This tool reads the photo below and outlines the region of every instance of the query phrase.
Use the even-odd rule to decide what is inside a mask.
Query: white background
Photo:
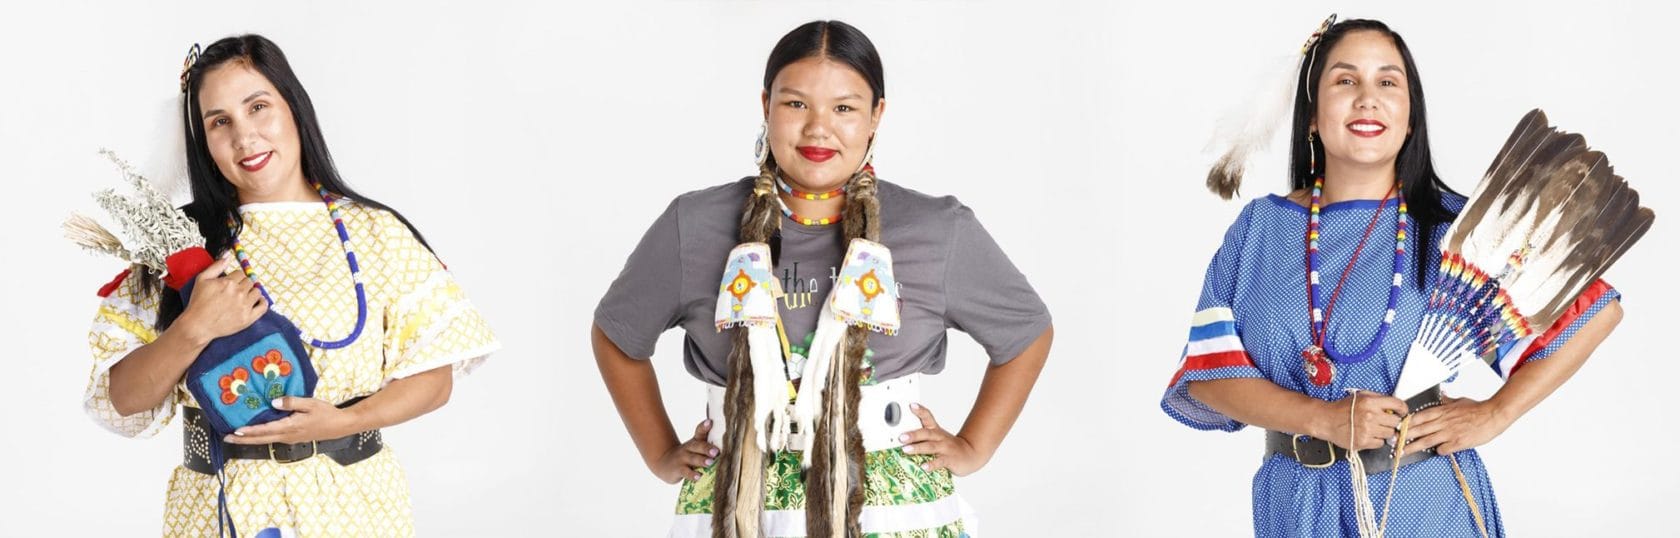
[[[91,424],[79,407],[91,361],[84,340],[98,288],[121,266],[83,253],[58,236],[58,221],[120,178],[93,150],[106,145],[143,164],[177,143],[179,118],[170,114],[181,57],[189,45],[243,32],[263,32],[283,47],[313,99],[341,172],[352,185],[399,208],[421,227],[507,346],[461,384],[447,408],[386,432],[409,473],[420,534],[429,536],[554,535],[658,536],[668,525],[676,491],[645,472],[596,374],[587,339],[591,310],[641,233],[672,196],[750,174],[763,64],[776,39],[800,23],[819,18],[847,19],[873,38],[886,63],[888,102],[876,160],[883,177],[923,192],[960,196],[1034,284],[1056,317],[1057,340],[1044,376],[1014,431],[986,469],[957,482],[992,536],[1248,534],[1250,479],[1258,461],[1260,434],[1193,433],[1159,412],[1158,396],[1173,371],[1206,262],[1241,204],[1218,201],[1201,187],[1208,158],[1201,150],[1219,113],[1254,88],[1255,67],[1295,50],[1333,5],[1265,9],[1234,3],[1157,10],[1092,4],[1054,6],[981,2],[859,3],[654,3],[583,6],[462,6],[420,2],[134,5],[68,2],[2,9],[0,32],[0,173],[11,197],[0,215],[0,317],[10,389],[0,416],[0,535],[146,535],[158,529],[166,478],[179,457],[178,427],[145,442],[118,438]],[[1678,438],[1660,404],[1679,366],[1661,346],[1676,288],[1657,277],[1672,258],[1673,166],[1664,164],[1677,146],[1669,14],[1623,8],[1476,6],[1458,3],[1341,11],[1386,20],[1410,40],[1426,85],[1437,165],[1451,185],[1468,192],[1521,114],[1535,105],[1606,152],[1663,218],[1609,276],[1627,296],[1627,319],[1574,380],[1485,449],[1507,526],[1518,536],[1640,534],[1678,488],[1680,471],[1661,457]],[[965,415],[984,369],[984,352],[967,337],[953,334],[948,370],[930,382],[927,404],[953,429]],[[671,332],[655,353],[666,401],[681,434],[702,417],[703,387],[682,371],[679,333]],[[1284,189],[1283,160],[1277,153],[1253,167],[1246,195]]]

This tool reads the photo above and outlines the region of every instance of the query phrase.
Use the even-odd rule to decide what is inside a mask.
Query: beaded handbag
[[[215,433],[224,436],[244,426],[269,422],[288,416],[291,412],[273,408],[272,401],[283,396],[311,397],[318,378],[295,325],[282,315],[270,309],[249,326],[236,333],[211,340],[185,372],[184,382]],[[118,223],[128,239],[127,243],[90,218],[73,214],[64,226],[69,239],[95,252],[109,254],[160,273],[164,284],[180,293],[184,303],[190,304],[196,276],[214,262],[194,221],[170,203],[168,198],[128,164],[107,150],[102,152],[118,166],[136,193],[133,197],[119,194],[112,188],[95,193],[95,200]],[[116,286],[106,285],[100,295],[109,294]]]

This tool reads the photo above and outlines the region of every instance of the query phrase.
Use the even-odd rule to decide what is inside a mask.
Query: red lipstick
[[[804,158],[810,161],[819,163],[824,162],[832,158],[837,154],[837,150],[813,146],[800,146],[797,149]]]
[[[248,172],[255,172],[261,170],[271,159],[273,151],[270,151],[244,159],[238,162],[239,167]]]
[[[1348,130],[1356,136],[1365,137],[1374,137],[1382,135],[1387,129],[1386,125],[1379,121],[1368,119],[1357,119],[1347,124]]]

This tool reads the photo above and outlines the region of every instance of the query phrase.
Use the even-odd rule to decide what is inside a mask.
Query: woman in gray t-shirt
[[[683,480],[672,536],[757,536],[925,533],[960,536],[974,516],[954,490],[952,475],[970,474],[988,461],[1019,414],[1049,352],[1052,330],[1046,306],[968,209],[951,197],[931,197],[878,179],[869,165],[874,132],[886,107],[881,59],[865,35],[843,22],[807,23],[784,36],[770,54],[763,84],[765,127],[757,149],[760,175],[679,196],[652,225],[595,311],[594,350],[605,381],[641,455],[655,475],[668,482]],[[942,371],[949,327],[969,333],[992,359],[969,420],[953,435],[918,403],[920,375]],[[689,372],[709,385],[708,417],[686,443],[679,440],[662,406],[650,358],[659,333],[680,325],[685,330],[684,361]]]

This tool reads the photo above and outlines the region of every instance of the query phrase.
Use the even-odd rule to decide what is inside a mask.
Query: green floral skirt
[[[900,448],[865,453],[865,500],[859,522],[866,536],[886,538],[964,538],[976,535],[972,509],[956,494],[951,474],[946,470],[927,471],[920,467],[933,456],[905,454]],[[778,452],[766,475],[765,532],[775,537],[804,535],[805,487],[803,483],[799,452]],[[677,517],[670,536],[709,536],[716,465],[702,470],[701,479],[683,481],[676,508]]]

